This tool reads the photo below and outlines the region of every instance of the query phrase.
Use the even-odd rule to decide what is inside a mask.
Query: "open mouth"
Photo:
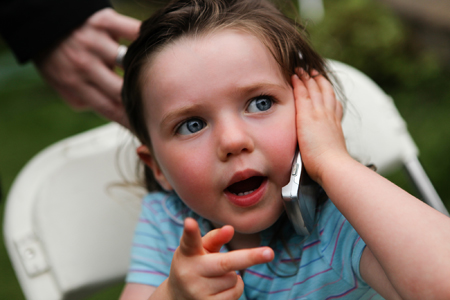
[[[265,178],[266,177],[259,176],[255,176],[235,183],[229,186],[226,190],[231,193],[238,196],[244,196],[250,194],[259,188],[263,182]]]

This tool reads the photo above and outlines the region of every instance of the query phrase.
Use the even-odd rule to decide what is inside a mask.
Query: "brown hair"
[[[303,26],[286,17],[269,2],[264,0],[179,0],[173,1],[142,23],[139,37],[129,48],[124,60],[124,81],[122,96],[124,105],[132,131],[143,144],[151,149],[151,143],[145,120],[144,107],[141,94],[142,75],[142,68],[146,66],[155,53],[161,51],[170,43],[182,37],[200,35],[227,28],[238,29],[254,35],[268,48],[279,65],[287,81],[290,82],[290,76],[294,74],[295,68],[300,67],[308,72],[313,69],[327,77],[326,67],[324,61],[309,45]],[[146,185],[149,190],[160,189],[153,179],[152,172],[146,169]]]

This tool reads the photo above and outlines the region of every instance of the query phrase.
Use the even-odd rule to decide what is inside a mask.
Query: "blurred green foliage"
[[[450,126],[447,125],[450,114],[450,91],[448,84],[450,77],[450,70],[444,67],[429,45],[425,45],[415,36],[411,26],[406,23],[388,7],[377,1],[367,0],[325,0],[325,19],[316,25],[306,21],[307,27],[313,46],[325,57],[344,62],[360,70],[371,78],[392,96],[400,112],[408,124],[408,128],[420,151],[420,159],[430,178],[448,208],[450,204],[450,188],[447,182],[450,171],[450,161],[446,156],[450,147]],[[410,192],[414,192],[406,177],[399,172],[388,177]]]
[[[316,25],[309,26],[312,41],[314,45],[324,56],[348,63],[367,74],[385,89],[396,89],[413,88],[439,76],[441,71],[438,61],[430,51],[425,51],[414,38],[410,30],[390,9],[375,1],[367,0],[342,0],[338,1],[326,1],[326,15],[323,21]]]
[[[317,24],[306,20],[307,27],[313,45],[323,56],[344,62],[359,69],[373,79],[389,94],[393,97],[400,112],[407,122],[411,133],[421,152],[420,158],[430,178],[444,202],[450,207],[450,186],[447,182],[450,174],[450,159],[446,158],[450,150],[450,128],[447,124],[450,113],[450,89],[448,85],[450,71],[444,68],[432,52],[418,42],[409,26],[388,8],[374,0],[325,0],[325,19]],[[8,190],[13,180],[25,163],[39,151],[52,143],[85,130],[104,124],[107,121],[90,112],[73,112],[47,84],[43,82],[32,65],[17,67],[11,54],[0,40],[0,176],[4,195]],[[0,247],[0,299],[24,299],[13,272],[4,247]],[[118,11],[142,19],[150,15],[150,11],[157,6],[141,0],[130,1],[116,0],[114,3]],[[117,286],[89,299],[108,299],[117,298],[120,292],[121,286]],[[388,177],[407,190],[414,192],[402,172],[398,172]],[[2,220],[5,198],[0,204],[0,222]],[[284,4],[285,9],[292,15],[292,5]],[[273,0],[281,3],[288,0]]]

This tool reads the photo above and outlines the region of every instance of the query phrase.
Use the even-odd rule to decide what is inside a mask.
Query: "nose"
[[[249,133],[247,128],[244,122],[236,120],[237,119],[231,120],[230,119],[223,122],[218,126],[217,137],[219,142],[218,149],[218,155],[221,161],[226,161],[232,157],[238,155],[242,153],[249,153],[253,152],[254,148],[254,143],[253,139]]]

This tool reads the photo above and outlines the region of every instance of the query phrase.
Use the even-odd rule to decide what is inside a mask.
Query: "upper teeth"
[[[256,189],[248,191],[244,192],[241,192],[236,195],[241,196],[247,195],[255,191]]]

